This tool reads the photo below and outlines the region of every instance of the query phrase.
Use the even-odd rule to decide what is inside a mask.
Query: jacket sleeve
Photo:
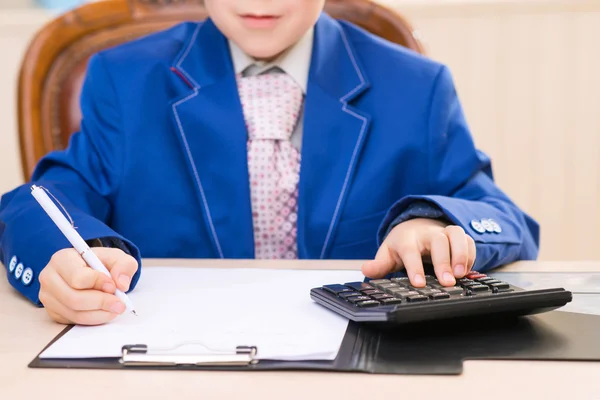
[[[136,246],[109,227],[107,222],[111,213],[111,200],[118,191],[122,172],[125,149],[121,127],[122,117],[119,110],[118,97],[100,55],[91,57],[81,96],[81,108],[82,114],[81,129],[72,135],[67,149],[47,154],[36,166],[31,182],[3,195],[0,202],[0,259],[6,267],[9,282],[30,301],[39,306],[39,274],[57,250],[72,247],[67,240],[33,197],[30,188],[32,183],[44,187],[58,200],[71,217],[78,232],[88,243],[99,238],[102,242],[122,243],[137,260],[140,267],[133,278],[130,290],[135,287],[140,276],[141,262],[140,252]]]
[[[537,258],[539,245],[539,225],[516,205],[494,182],[490,159],[483,153],[476,149],[457,95],[452,77],[447,68],[442,66],[436,80],[431,98],[428,129],[428,189],[426,193],[417,193],[398,200],[389,210],[379,230],[378,241],[380,245],[393,226],[402,221],[409,210],[414,209],[413,205],[418,204],[417,208],[462,227],[476,242],[477,253],[474,270],[484,271],[519,260],[532,260]],[[433,208],[425,208],[423,204],[428,204]]]

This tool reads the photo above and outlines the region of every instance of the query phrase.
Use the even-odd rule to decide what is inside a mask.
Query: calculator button
[[[376,289],[370,289],[366,290],[361,290],[361,292],[365,295],[373,296],[374,295],[381,294],[385,293],[383,291]]]
[[[444,292],[445,292],[449,294],[459,294],[463,293],[463,288],[456,286],[454,287],[445,287],[440,290]]]
[[[457,281],[463,284],[466,283],[471,283],[474,281],[468,278],[462,278]]]
[[[373,299],[380,300],[385,299],[394,298],[394,297],[388,294],[376,294],[371,296]]]
[[[487,281],[485,281],[484,284],[489,285],[499,283],[504,283],[499,280],[495,279]]]
[[[354,290],[346,286],[338,284],[334,284],[332,285],[327,285],[323,286],[323,289],[327,291],[336,295],[340,293],[347,292],[351,292]]]
[[[477,275],[486,276],[486,275],[478,271],[471,271],[465,275],[467,276],[465,277],[472,279],[473,279],[472,276]]]
[[[373,280],[369,281],[369,284],[373,285],[377,285],[386,283],[390,283],[391,281],[387,279],[380,279],[376,280]]]
[[[390,288],[386,290],[386,292],[395,296],[410,292],[411,290],[407,288],[403,287],[393,287],[395,288]]]
[[[508,283],[500,282],[498,283],[493,283],[489,285],[490,287],[499,289],[500,290],[505,290],[510,288],[510,286]]]
[[[363,282],[349,282],[351,283],[346,283],[345,286],[352,288],[356,290],[362,290],[375,289],[373,286],[367,283]]]
[[[479,284],[480,285],[473,285],[469,287],[470,290],[477,293],[480,292],[485,292],[489,290],[488,286]]]
[[[441,292],[439,293],[434,293],[431,295],[430,296],[431,299],[436,300],[445,299],[450,298],[450,294]]]
[[[385,289],[395,287],[400,287],[399,284],[395,283],[384,283],[382,284],[377,284],[376,286],[380,289]]]
[[[419,295],[414,295],[412,296],[408,296],[407,299],[408,302],[418,302],[427,301],[429,298],[427,296]]]
[[[348,300],[349,301],[356,304],[356,303],[368,300],[373,300],[368,296],[355,296],[353,297],[349,297]]]
[[[355,291],[352,291],[348,292],[343,292],[338,294],[338,296],[342,298],[347,299],[350,297],[355,296],[359,296],[362,294],[360,293]]]
[[[441,291],[437,289],[418,289],[420,290],[416,290],[421,294],[426,296],[430,296],[432,294],[436,293],[440,293]]]
[[[356,305],[360,307],[374,307],[380,305],[379,301],[373,300],[369,300],[365,301],[357,302]]]
[[[486,283],[491,281],[495,281],[495,279],[490,277],[486,277],[484,278],[480,278],[476,279],[476,281],[482,283]]]
[[[486,277],[486,275],[482,274],[476,274],[472,275],[468,275],[467,278],[473,280],[481,279]]]
[[[410,284],[410,281],[408,277],[400,277],[396,278],[392,278],[391,281],[395,283],[402,284]]]
[[[380,299],[379,300],[382,304],[383,305],[399,304],[402,303],[402,300],[397,298],[389,297],[390,298]]]

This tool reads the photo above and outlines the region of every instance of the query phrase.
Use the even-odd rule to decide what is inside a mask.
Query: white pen
[[[73,226],[66,218],[46,193],[44,189],[36,185],[32,185],[32,194],[48,215],[90,267],[94,270],[103,273],[112,278],[109,272],[99,259],[83,239],[76,231]],[[117,288],[115,294],[125,305],[127,310],[137,315],[132,303],[126,294]]]

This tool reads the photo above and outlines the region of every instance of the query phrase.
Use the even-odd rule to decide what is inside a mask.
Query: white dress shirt
[[[278,70],[282,71],[291,76],[301,89],[304,95],[306,95],[309,73],[312,56],[314,28],[311,28],[296,44],[288,49],[274,60],[270,62],[258,61],[244,53],[234,42],[229,41],[229,46],[235,72],[244,76],[253,76]],[[296,148],[300,150],[302,141],[303,127],[304,107],[302,106],[297,123],[291,138],[291,142]]]

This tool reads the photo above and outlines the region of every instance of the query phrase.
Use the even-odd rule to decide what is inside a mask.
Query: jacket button
[[[485,232],[486,230],[483,226],[481,222],[477,220],[472,220],[470,223],[471,227],[477,232],[480,233],[480,234]]]
[[[30,268],[26,268],[23,273],[22,280],[22,281],[25,286],[29,286],[33,280],[33,270]]]
[[[13,256],[10,261],[9,266],[9,272],[12,273],[15,269],[18,263],[18,258],[15,256]]]
[[[22,263],[19,263],[16,267],[15,271],[15,275],[16,279],[20,279],[23,273],[24,269],[24,267]]]

